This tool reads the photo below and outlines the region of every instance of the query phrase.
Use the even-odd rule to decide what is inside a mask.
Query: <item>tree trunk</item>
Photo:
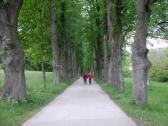
[[[64,49],[64,54],[65,52],[64,59],[64,80],[68,80],[69,78],[69,47],[67,39],[67,36],[65,36],[64,40],[65,38]]]
[[[97,37],[97,46],[98,46],[96,50],[96,58],[97,72],[99,79],[103,79],[102,75],[103,71],[103,53],[101,39],[100,32],[99,35]]]
[[[44,63],[44,54],[42,46],[41,49],[41,67],[43,75],[44,88],[46,88],[46,77]]]
[[[123,33],[119,32],[121,33],[115,33],[115,37],[114,44],[112,50],[112,78],[111,83],[115,85],[117,90],[121,92],[124,91],[123,79],[122,72],[122,61],[121,54],[122,54],[121,50],[122,52],[121,47],[122,49],[121,44],[121,34]]]
[[[108,30],[108,26],[107,15],[107,9],[104,10],[106,10],[104,14],[104,27],[103,25],[104,33],[104,47],[103,45],[104,49],[104,58],[103,69],[104,67],[103,72],[103,78],[106,82],[108,79],[108,32],[107,34]],[[105,8],[107,8],[107,2],[105,2],[104,6],[105,4]]]
[[[135,102],[138,104],[146,104],[148,103],[147,84],[148,76],[148,72],[150,68],[151,65],[149,61],[147,56],[148,52],[148,50],[146,47],[146,43],[148,27],[148,22],[150,14],[150,10],[149,7],[151,3],[147,0],[145,4],[145,1],[143,0],[136,0],[137,16],[136,32],[133,45],[132,48],[132,58],[134,83],[134,94]]]
[[[41,49],[40,47],[41,59],[41,68],[43,76],[44,89],[45,87],[46,89],[46,78],[45,69],[44,62],[45,64],[44,53],[44,37],[43,24],[42,19],[43,21],[42,16],[42,9],[40,12],[40,22],[41,20],[40,24],[41,38],[40,36],[41,40],[40,45]]]
[[[65,2],[66,1],[62,1],[61,4],[61,18],[60,16],[61,20],[61,31],[60,31],[61,33],[62,47],[60,51],[62,53],[59,55],[63,56],[61,58],[62,67],[61,71],[62,69],[61,75],[62,73],[62,78],[63,80],[67,80],[68,73],[67,69],[68,71],[68,49],[67,42],[68,44],[67,40],[65,24],[66,19],[65,18],[65,10],[66,12],[65,8],[66,10],[65,5],[66,7]]]
[[[64,72],[63,70],[64,80],[67,80],[68,78],[68,48],[67,43],[63,43],[65,44],[64,47],[64,56],[63,65],[64,69],[63,67]]]
[[[109,43],[110,47],[112,47],[114,39],[113,41],[112,23],[112,0],[108,0],[107,5],[107,13],[108,27],[108,34],[109,38],[107,39],[109,39]],[[112,84],[112,62],[111,57],[110,55],[110,60],[108,66],[108,77],[107,80],[108,78],[108,83]]]
[[[112,52],[111,56],[112,64],[112,76],[111,83],[115,85],[117,90],[121,92],[124,91],[123,79],[122,72],[122,57],[121,59],[122,51],[122,38],[121,40],[122,34],[122,19],[121,21],[122,15],[122,11],[123,7],[122,4],[122,0],[118,0],[115,2],[116,8],[115,7],[114,23],[113,21],[114,25],[114,42],[112,46]]]
[[[3,90],[0,94],[0,98],[10,97],[11,98],[21,101],[26,99],[26,86],[24,70],[24,53],[20,44],[20,42],[18,38],[17,32],[18,18],[19,14],[22,4],[23,1],[21,0],[11,0],[8,5],[3,6],[5,7],[0,7],[0,48],[1,52],[0,54],[2,62],[5,68],[5,80]]]
[[[51,27],[52,44],[53,58],[53,70],[54,78],[53,83],[56,84],[54,85],[59,84],[59,51],[57,38],[57,34],[56,19],[56,7],[55,0],[52,0],[51,11],[52,20]]]
[[[77,66],[76,55],[76,54],[73,50],[72,57],[72,62],[73,66],[72,64],[73,68],[73,77],[77,76],[78,71],[77,73],[77,71],[78,67],[77,69],[78,64]]]
[[[68,78],[68,46],[66,41],[65,38],[63,38],[64,46],[62,50],[61,49],[62,53],[62,56],[61,61],[62,59],[61,63],[62,61],[62,78],[63,80],[67,80]]]
[[[68,78],[69,80],[72,76],[72,50],[69,44],[67,45],[69,45],[68,48]]]
[[[62,55],[60,51],[59,53],[60,55],[59,54],[60,60],[60,64],[59,62],[60,66],[60,79],[63,80],[65,79],[65,74],[64,73],[65,69],[64,64],[64,57],[62,52]]]
[[[103,79],[102,74],[103,76],[102,72],[103,74],[103,44],[101,40],[101,26],[100,13],[99,15],[100,11],[100,6],[97,0],[96,1],[96,12],[97,10],[96,19],[96,25],[98,30],[97,33],[98,31],[97,35],[97,39],[96,44],[97,44],[96,53],[96,58],[97,72],[99,78],[102,79]]]

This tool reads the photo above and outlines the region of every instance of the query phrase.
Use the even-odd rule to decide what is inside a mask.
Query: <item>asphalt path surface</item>
[[[86,84],[85,86],[82,79],[78,79],[75,83],[65,90],[62,94],[57,97],[49,104],[45,107],[38,113],[34,116],[25,122],[22,126],[137,126],[133,120],[125,114],[126,113],[112,101],[109,97],[100,87],[95,81],[92,81],[92,85]]]

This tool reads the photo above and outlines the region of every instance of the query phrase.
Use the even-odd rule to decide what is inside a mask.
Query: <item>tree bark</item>
[[[107,13],[108,27],[108,34],[109,38],[107,39],[109,39],[109,43],[110,47],[112,47],[114,39],[113,41],[112,23],[112,0],[108,0],[107,7]],[[108,78],[108,83],[112,84],[112,60],[110,55],[110,60],[108,66],[108,77],[107,80]]]
[[[103,63],[104,69],[103,74],[103,78],[106,82],[108,79],[108,42],[107,35],[108,34],[104,33],[104,65]]]
[[[66,9],[65,7],[66,5],[64,0],[62,3],[61,1],[61,33],[62,47],[60,51],[62,53],[59,55],[63,56],[61,57],[62,69],[61,75],[62,73],[62,78],[63,80],[67,80],[68,78],[68,44],[66,30],[64,29],[66,29],[65,25],[66,25],[65,13]]]
[[[44,62],[45,64],[44,53],[44,37],[43,24],[42,19],[43,21],[42,16],[42,9],[40,12],[40,27],[41,35],[40,39],[41,39],[40,45],[41,49],[40,47],[41,59],[41,67],[43,78],[44,88],[46,88],[46,76]]]
[[[115,35],[114,40],[114,42],[112,46],[112,53],[111,57],[112,61],[112,78],[111,83],[115,85],[117,90],[121,92],[125,91],[124,90],[123,78],[122,73],[122,57],[121,59],[122,51],[122,38],[121,40],[122,34],[122,19],[121,21],[122,15],[122,11],[123,7],[122,4],[122,0],[118,0],[114,3],[116,4],[116,8],[115,13],[116,11],[114,18],[114,37]]]
[[[108,28],[107,13],[107,2],[104,3],[106,10],[105,8],[104,18],[104,22],[103,26],[104,32],[104,47],[103,45],[104,49],[104,58],[103,69],[104,67],[103,72],[103,78],[106,82],[108,79]]]
[[[63,52],[62,55],[59,51],[60,56],[59,54],[60,60],[60,64],[59,62],[60,66],[60,80],[64,80],[65,78],[65,76],[64,71],[65,71],[64,68],[65,70],[64,65],[64,59],[65,59],[63,55]]]
[[[145,1],[146,0],[136,0],[137,17],[136,32],[133,45],[132,46],[132,59],[133,69],[134,87],[134,98],[136,103],[139,104],[148,104],[147,84],[148,76],[148,72],[150,68],[151,65],[149,61],[147,56],[148,52],[148,50],[146,46],[147,33],[148,29],[148,23],[150,14],[150,10],[149,7],[151,3],[149,0]]]
[[[46,77],[44,63],[44,56],[43,47],[41,47],[41,68],[43,76],[44,88],[46,88]]]
[[[51,8],[51,14],[52,18],[51,29],[52,44],[53,58],[53,68],[54,78],[53,83],[56,84],[54,85],[59,84],[59,51],[57,38],[57,34],[56,19],[56,5],[55,0],[50,1],[52,2],[51,5],[52,3]]]
[[[68,80],[69,78],[69,69],[70,63],[69,65],[70,62],[69,61],[70,57],[68,56],[70,56],[69,51],[69,45],[66,34],[63,39],[64,39],[64,59],[63,64],[64,70],[63,75],[64,73],[64,80]]]
[[[124,90],[123,78],[122,73],[122,60],[121,56],[122,54],[121,50],[122,52],[121,47],[122,49],[121,44],[121,34],[123,33],[119,32],[121,33],[115,33],[115,37],[114,44],[112,50],[112,78],[111,83],[115,85],[116,89],[121,92],[125,91]]]
[[[69,80],[72,76],[72,50],[69,44],[67,45],[69,45],[68,48],[68,78]]]
[[[96,44],[97,44],[96,53],[96,58],[97,72],[99,78],[102,79],[103,79],[102,75],[103,77],[103,43],[101,41],[101,28],[100,24],[101,26],[100,13],[99,15],[100,11],[100,6],[97,0],[95,2],[96,5],[95,5],[97,13],[96,16],[96,25],[98,30],[97,33],[98,31],[97,35],[97,39]]]
[[[72,73],[73,77],[77,76],[78,71],[77,73],[78,70],[77,65],[78,67],[76,59],[76,54],[74,50],[72,53],[72,62],[73,66],[72,64],[73,69],[73,73],[72,71],[73,75]]]
[[[9,4],[2,7],[1,5],[0,10],[0,49],[1,53],[0,56],[3,64],[5,68],[5,80],[3,90],[0,94],[0,99],[7,97],[13,98],[13,99],[21,101],[26,99],[26,86],[24,70],[24,53],[20,44],[17,33],[18,19],[19,14],[23,1],[21,0],[10,0]]]

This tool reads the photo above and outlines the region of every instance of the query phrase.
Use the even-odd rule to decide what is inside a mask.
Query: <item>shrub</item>
[[[159,68],[153,67],[150,72],[150,76],[151,80],[163,82],[168,82],[168,69],[161,68],[157,67]]]
[[[123,75],[125,78],[132,77],[132,71],[128,69],[123,69]]]

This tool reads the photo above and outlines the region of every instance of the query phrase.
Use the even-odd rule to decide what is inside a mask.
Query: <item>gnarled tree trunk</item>
[[[52,0],[51,3],[52,4],[51,7],[51,15],[52,19],[51,28],[52,45],[53,57],[53,70],[54,78],[53,83],[56,84],[54,85],[59,84],[59,51],[57,37],[56,21],[56,5],[55,0]]]
[[[24,53],[20,44],[17,33],[18,19],[19,14],[23,1],[21,0],[10,0],[8,4],[0,7],[0,48],[1,54],[0,52],[1,59],[5,69],[5,80],[3,90],[0,94],[0,98],[2,98],[9,97],[19,101],[27,99],[26,98],[26,86],[24,70]]]
[[[146,43],[148,27],[148,22],[150,14],[150,10],[149,7],[152,1],[146,0],[136,0],[137,16],[136,32],[133,45],[132,48],[132,62],[133,66],[134,84],[134,94],[135,102],[138,104],[147,104],[148,102],[147,86],[148,74],[149,69],[151,65],[147,57],[148,51],[148,50],[146,47]]]

